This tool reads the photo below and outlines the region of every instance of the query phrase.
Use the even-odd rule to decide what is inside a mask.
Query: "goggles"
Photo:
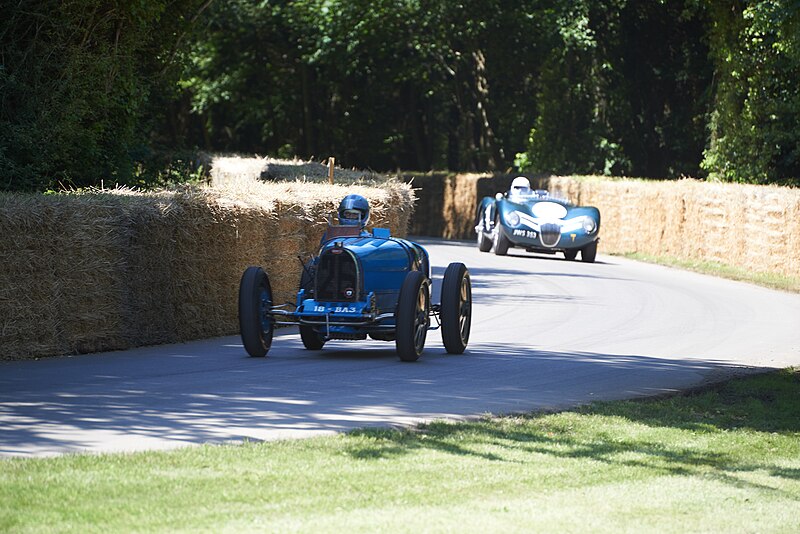
[[[342,212],[340,216],[343,218],[350,220],[361,220],[362,216],[362,212],[359,210],[351,209],[347,209]]]

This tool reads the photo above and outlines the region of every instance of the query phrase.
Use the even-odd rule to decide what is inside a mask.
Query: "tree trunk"
[[[303,98],[303,127],[304,151],[304,156],[308,158],[316,155],[316,149],[314,139],[311,91],[310,84],[310,78],[309,67],[304,64],[301,67],[302,90]]]
[[[411,133],[415,156],[416,165],[418,170],[423,171],[430,170],[431,165],[430,160],[430,156],[426,148],[428,145],[426,141],[427,137],[423,120],[423,112],[420,108],[417,96],[416,88],[407,85],[404,91],[405,95],[406,107],[410,124],[409,126]]]
[[[502,149],[498,148],[495,135],[489,119],[489,86],[486,71],[486,60],[482,50],[478,49],[472,53],[474,64],[474,88],[476,100],[476,115],[478,130],[478,144],[480,151],[480,163],[483,171],[496,169],[498,165],[504,159]]]

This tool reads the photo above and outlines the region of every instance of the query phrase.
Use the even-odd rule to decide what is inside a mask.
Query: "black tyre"
[[[477,234],[477,245],[480,252],[487,252],[491,250],[492,244],[492,239],[486,235],[485,230],[485,213],[481,212],[478,219],[476,227],[478,227]]]
[[[573,261],[577,258],[578,250],[576,249],[571,249],[569,250],[565,250],[564,253],[565,259],[569,261]]]
[[[495,223],[495,228],[493,238],[493,247],[495,255],[499,255],[501,256],[506,255],[511,244],[507,237],[503,233],[499,222]]]
[[[299,328],[301,339],[305,348],[309,350],[321,350],[325,343],[325,339],[322,335],[314,330],[313,326],[300,324]]]
[[[469,339],[471,324],[472,298],[471,291],[471,282],[469,272],[465,265],[461,263],[451,263],[446,270],[443,280],[441,299],[441,323],[442,339],[447,352],[451,354],[461,354],[466,349]]]
[[[423,273],[416,271],[410,271],[405,278],[400,293],[395,317],[396,323],[396,347],[398,355],[402,361],[412,362],[417,360],[423,351],[429,325],[430,297],[429,282]]]
[[[250,267],[246,269],[240,281],[238,308],[241,339],[248,354],[253,357],[264,357],[270,349],[274,331],[273,319],[268,315],[271,309],[273,301],[271,288],[268,276],[260,267]]]
[[[597,251],[597,240],[592,242],[581,249],[581,261],[584,262],[591,263],[595,262]]]
[[[482,229],[478,231],[477,240],[478,248],[480,252],[489,252],[492,246],[492,242],[491,238],[487,237]]]

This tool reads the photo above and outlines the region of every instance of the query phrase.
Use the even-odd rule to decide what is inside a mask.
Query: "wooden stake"
[[[329,167],[329,174],[328,176],[329,180],[329,184],[333,185],[334,183],[334,170],[335,158],[330,156],[328,161]]]

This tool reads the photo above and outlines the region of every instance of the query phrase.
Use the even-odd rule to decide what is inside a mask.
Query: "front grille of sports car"
[[[356,258],[350,251],[340,248],[335,248],[327,251],[321,256],[316,272],[315,299],[323,301],[356,301],[359,296],[359,271]]]
[[[541,225],[540,230],[541,240],[543,245],[550,247],[556,246],[560,239],[561,233],[561,228],[559,224],[548,223]]]

